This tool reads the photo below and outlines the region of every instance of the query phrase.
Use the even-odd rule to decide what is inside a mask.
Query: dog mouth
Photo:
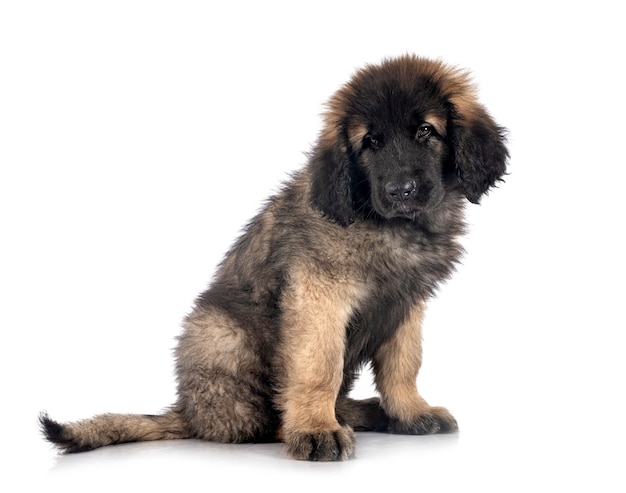
[[[387,204],[383,207],[377,207],[379,214],[386,219],[400,218],[414,221],[424,215],[437,211],[443,202],[444,194],[442,193],[433,197],[425,203],[414,201],[392,202]]]
[[[391,208],[387,214],[390,218],[395,217],[399,217],[412,218],[421,211],[421,208],[415,207],[408,204],[392,204]]]
[[[394,204],[392,208],[385,216],[387,219],[398,218],[408,219],[414,221],[419,217],[437,210],[437,205],[433,206],[423,207],[413,207],[406,205],[398,205]]]

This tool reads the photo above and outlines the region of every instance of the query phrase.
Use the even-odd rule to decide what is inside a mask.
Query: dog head
[[[359,215],[366,217],[414,219],[420,213],[437,209],[450,194],[461,193],[474,204],[505,175],[508,152],[505,145],[504,129],[498,126],[476,98],[468,74],[439,62],[408,55],[363,68],[329,100],[323,129],[310,161],[311,179],[311,202],[325,215],[344,225],[349,225]]]

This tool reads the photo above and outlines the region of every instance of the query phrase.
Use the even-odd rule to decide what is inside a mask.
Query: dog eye
[[[371,134],[367,134],[364,138],[363,140],[364,148],[368,148],[372,150],[377,150],[381,148],[382,146],[382,139],[379,137],[375,136]]]
[[[433,128],[432,125],[428,124],[423,124],[418,127],[416,138],[420,139],[424,139],[429,137],[432,133]]]

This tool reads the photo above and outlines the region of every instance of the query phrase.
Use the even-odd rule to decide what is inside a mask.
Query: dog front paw
[[[431,407],[409,421],[404,421],[396,419],[391,419],[389,425],[388,432],[396,434],[421,435],[456,432],[458,429],[458,425],[456,419],[452,416],[448,410],[442,407]]]
[[[329,461],[346,460],[353,454],[356,439],[354,431],[348,425],[337,429],[310,433],[293,432],[286,435],[285,440],[289,454],[295,458],[300,460],[321,461]]]

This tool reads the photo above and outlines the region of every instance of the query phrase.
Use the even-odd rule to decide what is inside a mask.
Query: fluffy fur
[[[197,298],[194,309],[185,321],[176,351],[178,401],[161,416],[109,414],[62,425],[42,413],[40,420],[44,435],[64,452],[78,452],[120,442],[191,437],[221,442],[283,441],[293,458],[313,460],[342,460],[354,453],[355,431],[366,430],[415,435],[456,431],[457,422],[445,408],[430,406],[417,392],[416,379],[421,363],[421,325],[426,302],[440,283],[450,276],[463,251],[457,240],[464,230],[463,212],[466,201],[477,202],[504,174],[508,156],[503,131],[477,101],[468,74],[439,62],[408,55],[363,68],[329,100],[323,129],[305,167],[294,175],[254,219],[224,258],[209,288]],[[348,396],[358,372],[370,363],[380,397],[357,402]]]

